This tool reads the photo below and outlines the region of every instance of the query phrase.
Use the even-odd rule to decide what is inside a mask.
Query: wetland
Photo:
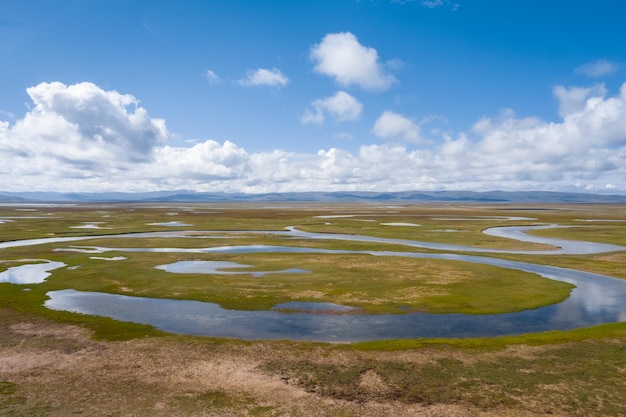
[[[0,214],[0,277],[23,277],[0,280],[0,407],[8,415],[174,415],[436,415],[625,415],[622,399],[625,349],[626,216],[622,205],[468,205],[282,204],[262,209],[249,204],[125,205],[53,205],[30,208],[32,216],[19,216],[20,206],[3,205]],[[74,383],[56,385],[48,394],[43,390],[59,377]],[[131,377],[124,362],[133,360],[140,366]],[[105,414],[101,401],[120,404]],[[39,271],[37,279],[25,279],[30,268]]]

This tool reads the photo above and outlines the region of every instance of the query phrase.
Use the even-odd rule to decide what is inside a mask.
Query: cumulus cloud
[[[552,91],[559,101],[559,114],[563,117],[582,111],[586,104],[588,98],[593,97],[597,97],[601,99],[605,96],[607,92],[605,87],[602,83],[591,87],[572,87],[568,88],[563,86],[555,86]]]
[[[326,115],[329,115],[338,121],[350,121],[357,120],[361,113],[363,106],[358,100],[349,94],[343,91],[339,91],[332,96],[322,99],[315,100],[305,111],[301,118],[301,123],[322,123],[326,120]]]
[[[616,97],[605,98],[575,89],[556,89],[556,95],[563,100],[561,107],[567,109],[561,122],[547,122],[534,118],[511,118],[496,122],[487,118],[480,121],[474,130],[481,135],[481,140],[471,149],[476,155],[475,162],[491,169],[495,179],[518,179],[554,181],[563,179],[568,175],[574,175],[579,179],[591,179],[611,172],[616,173],[623,172],[624,162],[618,162],[624,152],[626,143],[626,83]],[[572,100],[576,106],[571,105]]]
[[[375,135],[384,139],[393,139],[413,143],[418,143],[423,141],[420,128],[416,123],[402,115],[389,111],[384,111],[376,121],[372,130]]]
[[[280,70],[275,68],[271,69],[260,68],[253,70],[248,70],[245,77],[237,81],[237,83],[243,86],[266,86],[281,87],[285,86],[289,83],[289,79]]]
[[[244,149],[229,141],[225,141],[222,145],[211,139],[188,148],[180,148],[167,146],[156,149],[154,163],[164,171],[168,173],[169,177],[178,179],[182,181],[204,181],[233,179],[242,177],[247,172],[247,161],[249,156]]]
[[[589,77],[599,77],[613,73],[617,71],[617,65],[608,61],[604,59],[599,60],[587,63],[576,68],[576,72],[585,75]]]
[[[558,121],[547,121],[534,117],[518,117],[509,111],[477,121],[470,132],[446,135],[441,142],[430,142],[416,149],[408,149],[402,142],[420,139],[419,126],[404,116],[391,112],[382,113],[375,130],[389,143],[360,146],[355,152],[337,148],[322,149],[315,153],[300,153],[277,150],[265,152],[249,153],[233,142],[206,140],[187,148],[167,145],[169,134],[162,120],[151,118],[133,96],[105,90],[88,83],[67,86],[59,83],[43,83],[27,90],[33,102],[33,108],[13,123],[0,120],[0,190],[83,191],[141,191],[175,189],[233,192],[343,191],[350,190],[392,191],[421,189],[526,190],[530,189],[626,192],[626,84],[613,96],[603,86],[581,87],[555,87],[554,93],[560,104],[562,116]]]
[[[319,73],[330,77],[343,86],[356,85],[367,90],[386,90],[397,81],[392,75],[387,73],[380,61],[377,50],[360,44],[356,36],[349,32],[327,34],[320,43],[313,46],[310,51],[310,58],[315,64],[314,70]]]
[[[68,86],[59,82],[40,84],[26,90],[35,106],[21,119],[12,127],[4,132],[8,137],[4,138],[5,148],[9,148],[19,156],[38,155],[70,165],[81,166],[97,166],[108,161],[123,163],[130,163],[150,160],[153,147],[165,143],[169,136],[164,120],[150,117],[147,112],[132,95],[103,90],[91,83],[81,83]]]

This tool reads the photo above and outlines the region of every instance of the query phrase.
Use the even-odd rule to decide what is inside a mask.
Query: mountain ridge
[[[377,192],[355,191],[264,193],[255,194],[235,193],[211,193],[180,190],[132,193],[118,192],[97,192],[91,193],[73,192],[69,193],[55,192],[0,192],[0,203],[30,204],[35,203],[135,203],[174,202],[179,203],[226,202],[407,202],[423,203],[428,202],[450,203],[454,202],[463,203],[598,203],[614,204],[626,203],[626,195],[577,193],[544,191],[486,191],[482,192],[472,191],[421,191]]]

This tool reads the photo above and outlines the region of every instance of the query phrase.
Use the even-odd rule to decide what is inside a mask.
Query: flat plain
[[[166,333],[145,325],[44,308],[48,291],[71,289],[133,296],[214,302],[227,309],[261,311],[289,301],[339,304],[359,308],[360,314],[505,314],[559,303],[568,297],[573,286],[525,272],[459,261],[371,256],[360,252],[387,251],[425,253],[459,253],[400,244],[302,237],[285,233],[286,227],[330,236],[340,234],[468,246],[487,250],[540,251],[545,254],[481,252],[482,256],[574,269],[626,279],[626,250],[580,255],[546,254],[553,246],[485,235],[482,230],[493,227],[556,224],[564,227],[528,232],[540,236],[626,246],[626,207],[618,205],[396,204],[271,203],[266,204],[194,204],[6,205],[0,207],[0,241],[93,236],[89,239],[0,248],[0,273],[22,265],[48,261],[64,262],[41,283],[19,284],[0,281],[0,415],[5,416],[187,416],[596,416],[626,416],[623,394],[626,390],[626,324],[621,321],[580,329],[487,338],[373,340],[359,343],[324,343],[213,338]],[[346,253],[221,253],[217,252],[127,251],[131,248],[181,248],[190,249],[258,245],[327,249]],[[222,274],[173,274],[154,267],[181,261],[233,262],[247,267],[224,269]],[[145,232],[165,232],[157,236],[119,235]],[[294,269],[308,272],[270,273]]]

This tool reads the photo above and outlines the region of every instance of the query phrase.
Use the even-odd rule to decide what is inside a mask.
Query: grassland
[[[626,416],[622,398],[626,388],[626,323],[617,323],[569,331],[483,339],[415,340],[382,341],[345,345],[286,342],[254,342],[169,335],[146,326],[50,310],[42,307],[47,291],[66,288],[155,297],[213,301],[227,308],[262,310],[284,301],[324,301],[360,307],[367,313],[402,314],[411,311],[481,314],[517,311],[554,303],[566,298],[571,287],[530,274],[496,267],[433,259],[412,259],[350,254],[275,254],[151,253],[112,251],[97,255],[70,251],[72,246],[201,248],[212,246],[259,244],[370,251],[378,250],[434,252],[430,250],[364,242],[301,239],[268,233],[253,234],[248,231],[281,230],[288,226],[315,232],[355,234],[503,249],[538,250],[546,246],[488,236],[480,232],[487,227],[555,223],[576,227],[535,231],[538,235],[626,246],[626,211],[623,206],[599,205],[529,206],[486,205],[446,206],[311,205],[285,204],[266,209],[237,204],[183,205],[115,205],[0,207],[0,219],[15,220],[0,224],[0,241],[48,237],[103,235],[150,231],[197,230],[214,238],[110,238],[0,249],[0,272],[27,259],[59,260],[71,267],[56,271],[43,284],[21,285],[0,283],[0,416],[66,415],[349,416],[538,416]],[[488,254],[502,258],[572,268],[626,278],[626,251],[580,256]],[[255,272],[299,268],[312,271],[306,274],[232,275],[170,274],[153,267],[180,260],[219,260],[251,265]],[[153,225],[171,221],[193,225],[180,228]],[[92,256],[129,258],[122,261],[93,260]]]

